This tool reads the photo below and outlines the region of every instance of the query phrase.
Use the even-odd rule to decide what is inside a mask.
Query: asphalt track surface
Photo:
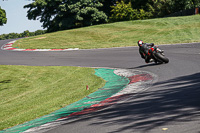
[[[170,61],[168,64],[157,65],[153,63],[151,64],[147,64],[140,58],[137,47],[117,48],[105,49],[85,50],[58,52],[34,52],[26,51],[22,52],[16,51],[10,51],[0,50],[0,65],[19,65],[42,66],[71,66],[94,67],[105,67],[114,68],[133,69],[152,72],[158,76],[158,81],[149,89],[132,97],[132,99],[123,103],[117,104],[105,109],[89,114],[85,116],[81,116],[77,119],[65,123],[54,129],[47,131],[47,133],[116,133],[120,132],[127,133],[159,133],[163,132],[170,133],[200,133],[200,43],[194,44],[170,45],[158,46],[163,50]],[[1,46],[12,40],[0,41],[0,46]]]

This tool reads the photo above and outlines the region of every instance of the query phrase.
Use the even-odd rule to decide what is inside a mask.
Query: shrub
[[[151,17],[152,15],[151,13],[147,12],[142,9],[136,10],[138,9],[133,9],[131,3],[125,4],[122,0],[121,2],[117,2],[115,6],[111,6],[112,10],[111,11],[112,14],[110,18],[109,17],[109,22],[123,21],[134,20],[143,19],[147,19]]]

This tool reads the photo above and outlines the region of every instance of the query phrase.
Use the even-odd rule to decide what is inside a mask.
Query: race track
[[[146,64],[140,56],[138,52],[138,47],[116,48],[89,50],[84,50],[61,52],[48,52],[12,51],[0,50],[0,65],[19,65],[42,66],[71,66],[94,67],[106,67],[113,68],[134,69],[151,72],[158,76],[158,81],[149,89],[144,92],[138,94],[130,100],[93,113],[65,123],[51,130],[47,131],[47,133],[111,133],[119,132],[128,133],[159,133],[163,132],[176,133],[200,133],[200,43],[196,43],[194,44],[164,45],[159,47],[165,51],[166,56],[169,57],[170,62],[167,64],[158,65],[152,64]],[[0,46],[1,46],[12,40],[0,41]]]

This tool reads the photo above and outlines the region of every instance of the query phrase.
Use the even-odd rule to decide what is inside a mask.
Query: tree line
[[[1,5],[0,8],[0,26],[2,26],[2,25],[7,23],[6,13],[4,9],[1,8]]]
[[[0,35],[0,40],[13,39],[17,38],[21,38],[26,37],[39,35],[47,33],[46,32],[46,30],[38,30],[34,32],[30,32],[27,30],[22,33],[14,33],[4,34]]]
[[[117,5],[111,6],[111,15],[109,18],[110,21],[119,21],[130,20],[145,19],[163,17],[169,15],[176,12],[193,8],[200,7],[200,0],[123,0],[115,2],[117,3],[115,4]]]
[[[162,17],[178,11],[198,7],[200,6],[200,0],[33,0],[33,2],[23,7],[28,9],[27,16],[29,20],[40,20],[43,28],[47,29],[47,32],[52,32],[69,29],[77,28],[81,27],[113,22],[122,21],[144,19]],[[2,22],[0,17],[0,25],[5,24],[5,18]],[[1,12],[1,7],[0,10]]]
[[[103,23],[130,20],[145,19],[158,17],[162,17],[178,11],[196,7],[200,5],[200,0],[72,0],[51,0],[53,1],[47,0],[34,0],[36,1],[23,7],[28,9],[27,15],[29,20],[34,20],[39,19],[43,27],[47,28],[47,32],[51,32],[81,27],[94,25]]]

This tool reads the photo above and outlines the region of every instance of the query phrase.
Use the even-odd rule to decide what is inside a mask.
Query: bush
[[[133,9],[131,3],[125,4],[122,0],[121,2],[117,2],[115,6],[111,6],[112,10],[111,11],[112,14],[110,18],[109,17],[109,22],[123,21],[134,20],[143,19],[147,19],[153,16],[152,15],[152,14],[148,12],[147,12],[142,9],[136,10],[138,9]]]
[[[145,10],[141,9],[139,11],[139,19],[143,20],[144,19],[148,19],[152,17],[154,15],[150,12],[146,12]]]

